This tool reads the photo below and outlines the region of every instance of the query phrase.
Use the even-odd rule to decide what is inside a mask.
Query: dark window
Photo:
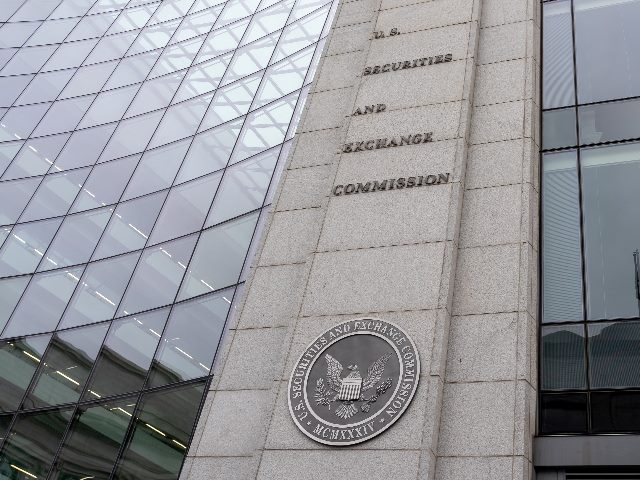
[[[587,433],[587,393],[584,394],[543,394],[541,398],[540,415],[541,413],[541,433],[549,434],[568,433]]]

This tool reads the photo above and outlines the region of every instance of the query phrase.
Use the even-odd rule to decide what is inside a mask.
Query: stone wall
[[[215,368],[215,376],[182,474],[183,479],[348,479],[394,478],[459,480],[532,478],[531,446],[535,423],[537,289],[539,0],[345,0],[340,3],[279,191],[246,288],[246,298],[233,319]],[[415,398],[404,416],[382,435],[352,448],[332,448],[314,442],[298,431],[289,415],[286,390],[293,363],[316,335],[342,320],[372,315],[396,323],[414,338],[421,356],[421,379]],[[357,194],[333,194],[337,185],[450,173],[449,181],[419,188],[397,188]],[[432,132],[432,141],[392,147],[390,138]],[[386,104],[380,113],[353,115],[360,107]],[[374,143],[358,144],[371,139],[389,139],[376,149]],[[395,27],[401,34],[389,35]]]

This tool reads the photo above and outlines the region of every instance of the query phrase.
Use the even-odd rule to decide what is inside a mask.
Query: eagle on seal
[[[377,400],[378,396],[384,393],[392,384],[391,378],[380,384],[381,379],[391,354],[386,354],[377,359],[368,369],[366,376],[363,380],[357,365],[348,365],[350,372],[344,379],[342,375],[344,368],[340,362],[329,354],[324,355],[327,365],[326,381],[329,389],[324,389],[324,382],[321,377],[317,383],[315,396],[317,403],[329,406],[334,402],[340,402],[340,406],[334,412],[340,418],[347,419],[356,414],[358,410],[353,403],[364,402],[361,408],[364,413],[369,411],[369,405]],[[372,396],[365,398],[363,393],[377,386],[376,391]]]

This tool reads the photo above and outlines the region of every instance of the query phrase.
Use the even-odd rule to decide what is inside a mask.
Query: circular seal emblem
[[[373,318],[366,318],[346,321],[327,330],[305,349],[295,365],[289,382],[288,397],[290,412],[295,423],[302,432],[313,440],[327,445],[344,446],[360,443],[375,437],[391,426],[406,410],[414,395],[418,385],[420,369],[418,353],[414,343],[404,331],[393,323]]]

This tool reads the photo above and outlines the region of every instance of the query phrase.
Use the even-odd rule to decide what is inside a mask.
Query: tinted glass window
[[[543,394],[541,398],[541,433],[553,434],[554,433],[587,433],[587,394]]]

